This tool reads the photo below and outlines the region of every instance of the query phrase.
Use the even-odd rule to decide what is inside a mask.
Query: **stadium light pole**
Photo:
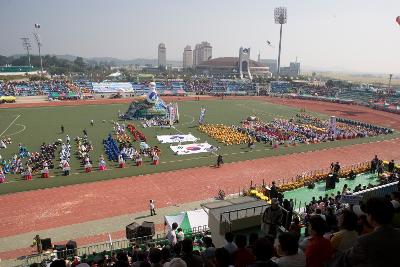
[[[281,48],[282,34],[282,30],[283,24],[286,24],[287,20],[287,11],[286,7],[277,7],[276,9],[275,7],[274,14],[275,24],[280,24],[280,33],[279,46],[278,61],[277,76],[277,80],[279,80],[280,72],[280,66]]]
[[[29,66],[31,66],[30,54],[29,51],[31,48],[32,47],[30,41],[28,37],[25,37],[21,38],[21,39],[23,43],[23,47],[26,49],[27,53]]]
[[[38,29],[40,29],[40,24],[35,24],[35,31],[33,33],[34,36],[38,47],[39,56],[40,58],[41,72],[41,76],[43,76],[43,66],[41,54],[41,49],[42,43],[40,39],[40,36],[38,32]]]

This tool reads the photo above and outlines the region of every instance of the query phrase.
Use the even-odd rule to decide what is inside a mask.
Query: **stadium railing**
[[[85,257],[95,254],[102,253],[111,253],[114,251],[130,249],[133,245],[144,246],[147,244],[163,245],[168,243],[165,233],[162,234],[157,234],[154,236],[147,236],[130,239],[131,240],[125,239],[117,240],[109,242],[100,243],[92,245],[79,247],[75,249],[54,250],[50,252],[46,252],[39,254],[34,254],[21,257],[17,260],[20,260],[20,266],[29,266],[29,264],[46,262],[56,258],[73,258],[74,256]],[[191,237],[203,234],[210,230],[207,225],[202,226],[194,227],[190,229],[184,229],[185,237]]]

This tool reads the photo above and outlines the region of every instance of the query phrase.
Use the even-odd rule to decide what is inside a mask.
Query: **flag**
[[[205,116],[206,110],[205,108],[201,108],[200,114],[199,118],[198,123],[201,124],[204,122],[204,118]]]

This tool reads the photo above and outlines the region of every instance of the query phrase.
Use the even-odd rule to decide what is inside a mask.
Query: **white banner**
[[[158,141],[159,141],[162,143],[171,143],[188,142],[194,142],[198,139],[191,134],[186,135],[182,135],[176,134],[178,135],[163,135],[157,136]]]
[[[191,144],[176,146],[170,146],[170,147],[173,151],[175,153],[178,155],[185,155],[199,153],[210,152],[212,149],[212,145],[211,145],[207,143],[200,143],[198,144]]]
[[[92,84],[94,92],[99,93],[119,93],[117,92],[124,93],[133,92],[133,88],[131,83],[125,82],[103,82],[99,83],[93,82]]]

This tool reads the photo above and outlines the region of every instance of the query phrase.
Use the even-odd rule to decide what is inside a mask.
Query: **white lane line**
[[[172,128],[181,134],[185,134],[183,132],[179,130],[174,126],[170,127]]]
[[[21,115],[20,113],[9,125],[0,135],[0,137],[11,127],[14,123]]]

